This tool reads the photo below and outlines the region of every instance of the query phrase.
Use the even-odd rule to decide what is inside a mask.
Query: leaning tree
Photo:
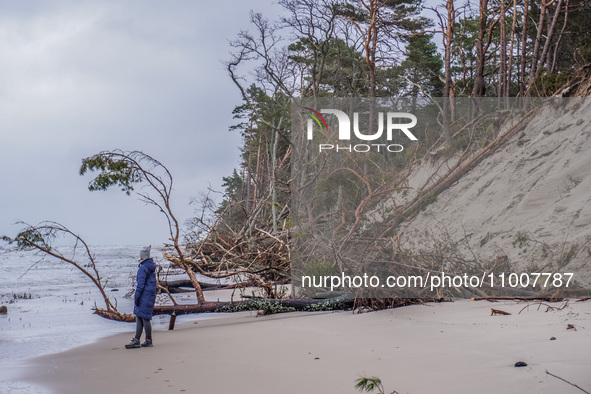
[[[95,177],[91,180],[88,187],[90,191],[103,191],[113,186],[117,186],[129,196],[133,191],[146,203],[157,207],[166,216],[172,246],[178,257],[175,259],[175,263],[187,273],[195,290],[198,302],[205,302],[203,292],[193,268],[200,270],[198,266],[189,262],[180,244],[181,230],[179,222],[171,208],[171,195],[173,188],[173,177],[167,168],[159,161],[147,154],[140,151],[125,152],[120,150],[103,151],[82,160],[80,176],[90,172],[97,173]],[[139,191],[135,191],[134,187],[139,185],[148,186]]]
[[[75,267],[90,279],[96,286],[99,290],[104,301],[106,309],[99,308],[95,302],[94,310],[99,314],[114,320],[127,321],[131,321],[135,320],[133,315],[121,313],[117,310],[117,301],[113,302],[108,296],[105,290],[105,282],[99,272],[96,262],[95,256],[86,242],[81,236],[60,223],[49,221],[44,221],[37,225],[32,225],[22,222],[18,223],[24,226],[22,230],[14,237],[2,236],[0,239],[11,244],[15,244],[17,250],[35,250],[45,255],[51,256]],[[74,249],[82,248],[83,252],[82,256],[67,256],[61,251],[52,245],[54,240],[59,237],[68,238],[74,242]],[[84,259],[88,262],[83,263]]]

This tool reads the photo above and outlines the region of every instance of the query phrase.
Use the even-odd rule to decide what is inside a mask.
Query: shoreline
[[[42,333],[24,336],[21,345],[13,338],[0,338],[0,345],[2,349],[0,356],[0,394],[30,393],[47,394],[48,390],[31,383],[25,382],[21,378],[32,361],[46,356],[50,357],[71,350],[94,344],[120,334],[132,336],[135,329],[135,323],[128,323],[111,321],[93,313],[84,303],[72,302],[71,297],[76,301],[77,294],[72,297],[63,296],[64,304],[49,310],[43,309],[45,320],[37,318],[40,309],[44,305],[42,297],[35,298],[36,304],[32,306],[28,299],[26,304],[18,304],[10,307],[10,315],[0,315],[7,324],[12,319],[12,324],[23,325],[28,324],[30,329],[31,315],[39,320],[48,328]],[[188,327],[196,321],[201,321],[220,317],[213,314],[189,314],[177,317],[177,327]],[[206,297],[210,300],[230,300],[235,295],[233,290],[222,289],[218,290],[208,291]],[[154,331],[166,331],[169,325],[169,316],[159,315],[153,318],[152,322]],[[194,298],[194,292],[176,293],[176,301],[183,303],[192,303]],[[82,325],[80,320],[74,319],[74,323],[68,324],[76,313],[83,314]],[[90,294],[85,294],[83,299],[88,304],[92,298]],[[123,298],[123,308],[132,308],[132,306],[125,306]],[[35,349],[28,349],[32,345],[36,345]],[[27,354],[27,350],[32,350],[32,354]],[[34,324],[39,325],[37,320]]]
[[[154,392],[192,392],[197,387],[204,392],[287,393],[356,393],[355,380],[363,376],[378,376],[382,381],[385,392],[413,393],[502,392],[538,393],[543,392],[577,393],[581,390],[547,374],[546,370],[587,390],[591,390],[591,359],[588,355],[591,338],[591,302],[570,302],[561,310],[562,303],[550,304],[556,309],[546,312],[546,307],[533,303],[519,314],[526,304],[511,301],[497,302],[459,300],[448,303],[417,305],[360,314],[349,312],[296,312],[256,317],[256,311],[219,315],[215,318],[182,323],[173,331],[155,331],[153,348],[125,349],[132,332],[113,335],[90,344],[63,352],[31,359],[21,378],[27,382],[52,389],[57,393],[101,393],[106,391],[135,393]],[[491,316],[492,307],[512,314]],[[517,368],[513,365],[520,360],[527,363],[527,367]],[[576,329],[568,329],[566,324],[572,324]]]

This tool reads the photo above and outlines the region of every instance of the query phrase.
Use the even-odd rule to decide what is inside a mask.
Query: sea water
[[[106,308],[103,299],[97,287],[87,276],[74,266],[42,253],[31,251],[11,251],[6,245],[0,251],[0,305],[6,305],[9,313],[0,315],[0,393],[11,384],[12,392],[17,392],[22,384],[22,392],[35,392],[34,388],[14,381],[9,371],[27,358],[58,352],[89,343],[114,333],[129,332],[131,340],[135,329],[135,324],[111,321],[93,314],[92,307]],[[133,313],[133,299],[131,293],[138,264],[140,246],[96,246],[91,248],[98,269],[107,294],[121,313]],[[88,258],[80,247],[57,247],[59,252],[90,270]],[[169,316],[154,316],[153,325],[155,330],[168,325]],[[167,263],[159,259],[153,248],[153,256],[156,263]]]

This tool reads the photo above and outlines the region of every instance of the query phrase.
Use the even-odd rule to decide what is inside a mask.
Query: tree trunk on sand
[[[259,310],[266,314],[297,311],[318,311],[347,310],[357,307],[366,306],[372,309],[382,309],[427,302],[443,302],[441,298],[427,298],[417,299],[407,298],[377,299],[357,298],[345,296],[337,298],[325,299],[256,299],[234,302],[208,302],[197,304],[156,306],[152,315],[168,314],[172,316],[197,313],[234,312]],[[136,317],[132,314],[122,314],[117,312],[100,309],[95,309],[95,313],[102,317],[112,320],[127,322],[134,322]]]
[[[323,299],[271,299],[267,300],[257,299],[233,302],[207,302],[196,304],[184,304],[155,306],[153,315],[159,315],[163,314],[176,315],[199,313],[232,312],[255,310],[261,310],[268,314],[280,312],[301,311],[338,310],[353,308],[355,301],[353,297],[347,298]],[[94,313],[102,317],[112,320],[128,322],[134,322],[136,317],[132,314],[123,314],[112,311],[101,309],[96,309]]]

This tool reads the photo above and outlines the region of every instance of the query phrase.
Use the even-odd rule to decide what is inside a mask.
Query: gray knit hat
[[[141,249],[140,254],[140,260],[142,260],[142,261],[147,259],[151,257],[150,256],[151,246],[149,246]]]

